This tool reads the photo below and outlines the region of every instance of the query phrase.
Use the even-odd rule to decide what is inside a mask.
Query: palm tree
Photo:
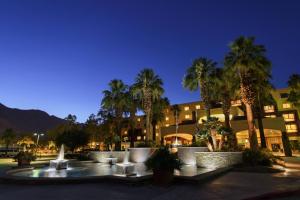
[[[230,121],[230,115],[231,101],[236,99],[237,97],[237,83],[233,78],[232,73],[227,66],[223,68],[216,68],[214,75],[212,81],[213,79],[214,84],[213,85],[213,92],[214,100],[218,102],[221,102],[222,106],[222,108],[225,120],[225,128],[229,130],[231,128]],[[235,134],[231,134],[230,136],[229,134],[230,144],[232,148],[236,148],[237,144],[236,138]],[[221,136],[220,146],[223,144],[225,137],[223,133]]]
[[[133,87],[131,86],[129,89],[128,93],[127,91],[127,111],[129,114],[129,122],[128,120],[129,128],[129,133],[130,143],[130,147],[134,147],[134,137],[136,129],[136,124],[135,122],[136,118],[136,114],[138,110],[140,107],[140,102],[138,98],[134,95]]]
[[[135,96],[139,98],[141,100],[142,104],[142,108],[146,116],[146,141],[149,141],[152,135],[151,120],[152,122],[152,110],[153,102],[158,99],[162,96],[164,92],[162,79],[157,75],[156,75],[152,69],[143,69],[137,76],[134,83],[133,88]]]
[[[207,120],[210,116],[211,100],[211,92],[210,88],[211,84],[211,76],[214,70],[215,70],[216,64],[215,62],[211,60],[206,58],[201,57],[193,61],[192,65],[188,68],[183,80],[183,86],[188,89],[192,91],[200,90],[201,97],[204,103],[206,112]]]
[[[258,149],[258,144],[256,132],[254,122],[253,112],[252,108],[254,104],[256,97],[257,91],[256,93],[255,88],[253,85],[253,77],[256,77],[258,79],[266,79],[266,77],[270,77],[271,72],[271,64],[265,55],[266,50],[264,46],[255,44],[255,37],[238,37],[234,42],[230,44],[230,52],[226,55],[225,60],[226,65],[230,67],[235,74],[239,79],[240,85],[240,93],[242,101],[246,108],[248,126],[249,140],[251,149],[256,150]]]
[[[127,102],[126,98],[128,86],[121,80],[113,79],[109,84],[109,90],[107,90],[103,91],[104,96],[102,100],[101,105],[104,109],[111,110],[113,117],[114,130],[117,137],[121,138],[121,131],[122,125],[123,115],[126,110]],[[117,141],[115,145],[116,150],[121,150],[121,140]]]
[[[152,128],[153,134],[152,138],[155,142],[156,134],[156,126],[157,124],[165,119],[165,112],[164,114],[165,109],[169,107],[170,103],[168,98],[166,97],[158,99],[153,102],[152,111],[152,120],[151,125],[152,123]]]
[[[299,108],[300,108],[300,75],[298,74],[293,74],[289,77],[288,84],[288,85],[291,89],[288,99],[288,101],[292,103],[295,106]]]
[[[258,81],[258,79],[254,81],[257,93],[254,106],[253,107],[256,114],[256,117],[258,122],[258,126],[260,134],[261,146],[263,148],[267,148],[266,141],[263,124],[263,120],[262,122],[264,111],[264,105],[276,105],[276,102],[273,97],[271,93],[274,89],[273,85],[272,85],[268,79],[263,80],[259,79]]]
[[[16,135],[13,130],[14,129],[6,129],[3,133],[1,138],[3,141],[5,145],[6,149],[6,154],[7,156],[8,149],[11,144],[15,141]]]

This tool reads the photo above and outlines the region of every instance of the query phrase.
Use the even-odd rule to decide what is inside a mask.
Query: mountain
[[[24,110],[12,108],[9,108],[4,105],[0,103],[0,133],[2,133],[5,129],[10,128],[14,129],[15,131],[20,133],[33,132],[45,132],[61,124],[65,123],[65,120],[62,119],[55,116],[52,116],[45,112],[40,110]]]

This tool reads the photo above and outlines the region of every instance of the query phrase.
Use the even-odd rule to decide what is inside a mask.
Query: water
[[[64,145],[62,144],[58,155],[57,160],[64,160]]]

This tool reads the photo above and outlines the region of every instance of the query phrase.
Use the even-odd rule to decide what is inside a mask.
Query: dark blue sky
[[[174,103],[186,102],[198,100],[200,94],[190,92],[183,89],[181,83],[186,67],[190,65],[193,59],[199,56],[205,56],[221,62],[228,49],[228,44],[239,35],[256,36],[257,42],[265,45],[268,51],[268,56],[273,64],[273,83],[278,87],[285,87],[288,76],[292,73],[300,73],[299,55],[300,49],[300,1],[295,0],[271,1],[254,0],[232,1],[218,0],[196,1],[154,0],[148,1],[118,0],[96,1],[84,0],[80,1],[74,0],[37,0],[33,1],[25,0],[16,1],[12,0],[0,0],[0,102],[8,106],[26,109],[31,108],[41,109],[63,118],[70,113],[77,115],[80,121],[84,121],[90,114],[98,111],[102,95],[102,90],[106,89],[109,81],[115,78],[122,79],[128,84],[132,83],[137,73],[144,67],[151,67],[161,76],[164,82],[167,97]]]

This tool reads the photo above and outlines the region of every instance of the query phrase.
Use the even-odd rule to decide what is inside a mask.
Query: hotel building
[[[277,105],[264,105],[264,113],[263,124],[267,147],[274,152],[283,152],[282,133],[286,133],[291,143],[300,143],[300,132],[299,109],[295,108],[292,104],[287,101],[287,98],[290,90],[286,88],[287,89],[279,89],[273,92],[272,95]],[[197,123],[201,128],[202,119],[206,119],[203,102],[196,101],[194,102],[178,104],[180,111],[178,114],[178,130],[176,135],[176,128],[175,117],[171,107],[165,110],[165,119],[155,127],[155,135],[154,135],[156,143],[160,143],[169,144],[173,143],[176,137],[182,145],[187,145],[192,143],[194,133],[195,133]],[[230,111],[230,124],[236,135],[238,144],[245,147],[249,147],[248,134],[248,129],[246,117],[244,112],[242,109],[241,100],[233,101]],[[146,131],[145,130],[144,116],[138,116],[136,119],[136,123],[137,133],[134,139],[137,143],[144,140]],[[225,119],[222,110],[221,105],[217,105],[211,109],[211,117],[217,117],[223,123]],[[128,141],[129,137],[127,129],[123,129],[123,140]],[[260,144],[260,137],[257,120],[255,121],[258,140]]]

